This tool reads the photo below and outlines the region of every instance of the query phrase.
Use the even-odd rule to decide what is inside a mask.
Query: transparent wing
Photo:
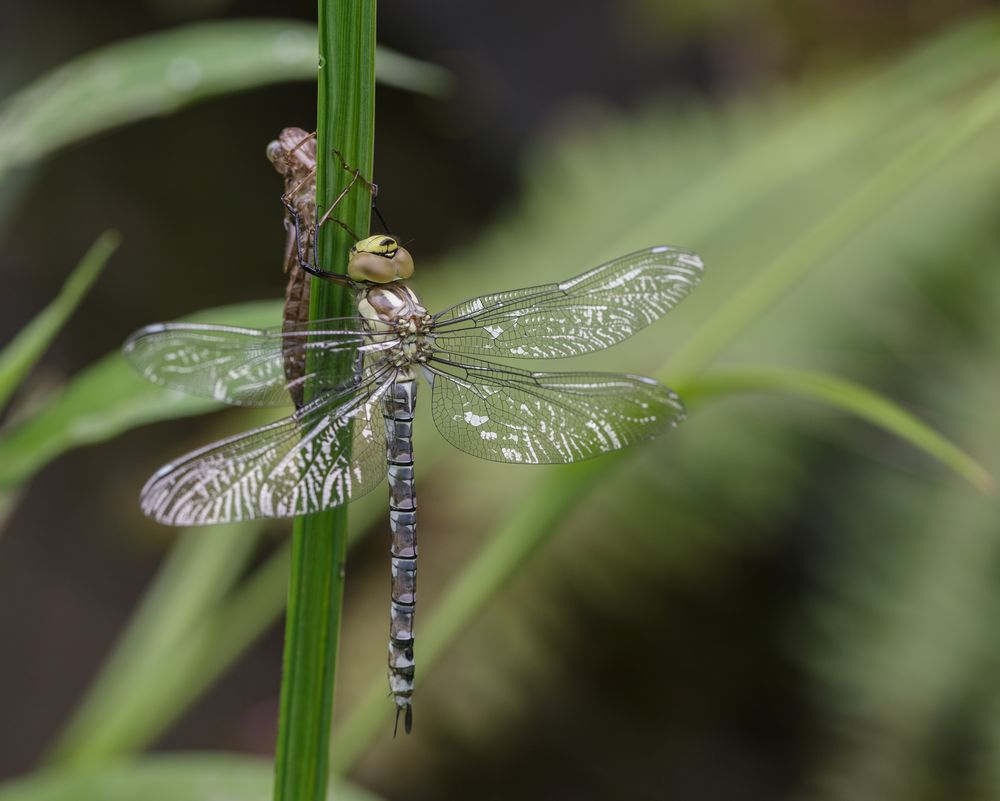
[[[266,517],[279,518],[304,514],[345,504],[371,491],[386,476],[386,432],[380,401],[394,379],[395,370],[382,370],[350,390],[317,398],[288,418],[227,439],[188,454],[156,471],[141,491],[140,504],[145,514],[163,524],[183,526],[211,524]]]
[[[626,255],[564,282],[486,295],[466,301],[435,316],[434,343],[444,350],[460,354],[528,358],[550,358],[574,356],[606,348],[622,341],[659,318],[683,300],[698,283],[703,269],[701,260],[696,254],[666,246],[658,246]]]
[[[469,358],[462,364],[436,357],[427,366],[432,375],[432,414],[439,432],[454,446],[480,458],[511,463],[568,463],[587,459],[654,437],[684,419],[684,407],[675,393],[652,379],[625,374],[528,372]]]
[[[316,352],[333,356],[355,350],[366,352],[384,349],[387,345],[372,343],[370,336],[358,329],[360,317],[313,321],[284,331],[277,329],[257,329],[190,323],[168,323],[148,326],[132,334],[122,347],[125,357],[144,377],[152,382],[195,395],[207,397],[233,405],[268,407],[288,404],[291,390],[296,390],[299,397],[322,394],[342,382],[343,367],[335,358],[320,360],[320,366],[288,382],[285,372],[286,361],[305,362],[307,353]]]

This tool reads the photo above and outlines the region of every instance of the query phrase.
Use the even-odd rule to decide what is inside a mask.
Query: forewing
[[[363,331],[357,330],[358,318],[338,318],[311,322],[287,331],[187,323],[168,323],[148,326],[131,335],[122,348],[126,359],[149,381],[191,394],[206,397],[232,405],[271,407],[289,403],[291,388],[308,397],[326,392],[335,387],[344,371],[336,356],[356,350],[367,351],[378,348]],[[300,358],[304,364],[308,353],[322,354],[325,358],[313,359],[312,371],[295,379],[290,386],[285,374],[285,359]]]
[[[473,455],[495,461],[536,464],[576,462],[604,454],[653,437],[684,419],[684,406],[674,392],[652,379],[627,374],[528,372],[469,358],[462,364],[435,359],[427,365],[432,373],[432,414],[439,432],[454,446]]]
[[[564,282],[486,295],[466,301],[435,316],[434,339],[440,349],[461,354],[524,358],[549,358],[574,356],[606,348],[622,341],[659,318],[682,301],[698,283],[703,269],[701,260],[695,253],[666,246],[658,246],[623,256]]]
[[[318,397],[290,417],[189,453],[156,472],[141,490],[140,503],[145,514],[163,524],[183,526],[211,524],[259,518],[285,518],[339,506],[364,495],[380,483],[386,474],[386,435],[380,400],[392,382],[392,371],[382,371],[352,390]]]

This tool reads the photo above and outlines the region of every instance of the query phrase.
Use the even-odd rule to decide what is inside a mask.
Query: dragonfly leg
[[[366,187],[373,198],[377,196],[378,187],[374,182],[370,182],[361,175],[360,170],[351,166],[346,160],[343,155],[338,149],[334,148],[331,152],[337,156],[341,163],[343,169],[354,174],[356,180],[360,180],[362,184]]]
[[[320,218],[317,223],[317,229],[330,219],[333,212],[342,200],[359,181],[367,189],[373,200],[377,195],[377,185],[364,178],[361,174],[361,170],[350,165],[339,150],[333,149],[332,153],[337,156],[343,169],[352,174],[351,180]],[[361,239],[343,222],[334,218],[333,221],[350,233],[355,240]]]
[[[294,226],[295,236],[296,257],[300,268],[310,274],[319,278],[346,285],[353,285],[354,283],[347,275],[323,270],[316,262],[315,247],[313,251],[313,262],[306,257],[303,241],[302,228],[303,230],[302,216],[292,203],[286,202],[286,208]],[[353,232],[346,228],[353,237]]]
[[[307,134],[302,138],[291,148],[290,153],[294,153],[301,148],[308,142],[316,138],[318,132],[314,131]]]
[[[357,182],[360,176],[360,171],[355,171],[351,180],[345,188],[339,193],[330,206],[318,221],[316,226],[317,230],[330,219],[333,212],[339,204],[347,195]],[[356,234],[342,221],[336,218],[332,218],[334,222],[346,230],[356,240],[362,238]]]
[[[391,229],[383,217],[377,205],[378,189],[378,184],[368,181],[361,175],[360,171],[350,166],[339,150],[334,149],[333,153],[340,159],[342,167],[346,170],[354,174],[354,181],[360,181],[368,190],[372,199],[371,207],[380,222],[387,232],[391,234]],[[324,218],[331,213],[328,211]],[[322,224],[323,220],[319,222]]]
[[[345,275],[324,270],[318,265],[315,248],[313,248],[313,257],[311,261],[307,258],[303,244],[303,224],[301,211],[293,201],[301,187],[314,178],[315,167],[292,189],[283,194],[281,199],[288,213],[294,227],[296,244],[296,256],[300,267],[308,273],[317,277],[343,284],[354,283]],[[356,240],[361,239],[346,223],[332,216],[333,212],[359,180],[372,194],[374,207],[374,199],[378,187],[362,177],[359,170],[355,169],[351,180],[319,219],[312,231],[317,231],[326,221],[332,221],[346,231]],[[346,170],[352,170],[340,153],[334,150]]]

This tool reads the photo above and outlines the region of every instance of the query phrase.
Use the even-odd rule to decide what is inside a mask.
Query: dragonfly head
[[[398,280],[405,280],[411,277],[414,269],[412,257],[399,243],[394,237],[386,234],[379,234],[359,241],[351,248],[348,266],[348,275],[354,280],[375,283],[388,283]]]

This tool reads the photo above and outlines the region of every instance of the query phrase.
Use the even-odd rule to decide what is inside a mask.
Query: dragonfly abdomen
[[[400,712],[404,712],[404,727],[407,734],[412,728],[411,700],[414,688],[413,622],[416,598],[417,550],[416,525],[416,506],[412,444],[412,424],[415,405],[416,381],[411,378],[395,380],[384,401],[384,413],[388,445],[387,456],[390,497],[391,551],[391,600],[388,660],[390,690],[397,708],[397,722]]]

